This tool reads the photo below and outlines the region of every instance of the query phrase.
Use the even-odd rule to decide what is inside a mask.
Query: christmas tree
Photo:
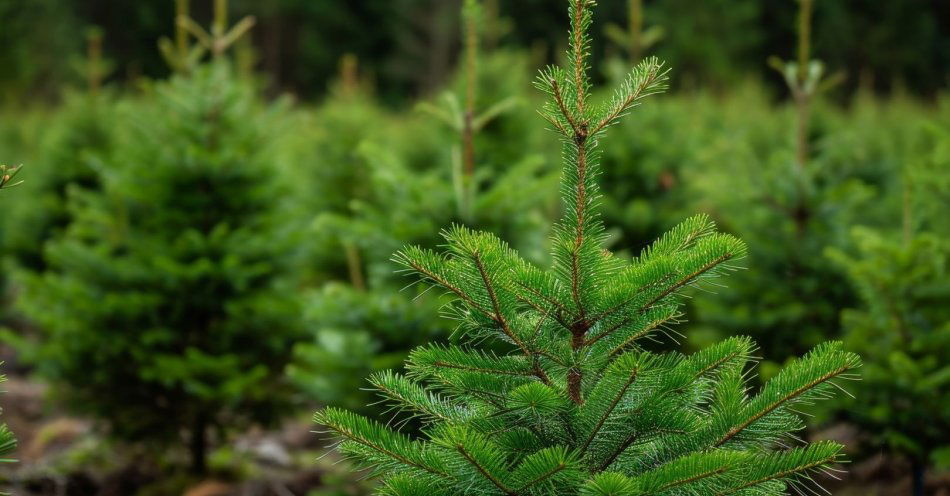
[[[458,321],[463,345],[427,345],[412,352],[405,375],[388,372],[373,375],[370,382],[394,409],[424,424],[420,438],[411,438],[390,426],[332,407],[316,413],[315,420],[339,441],[339,451],[367,466],[383,479],[378,495],[499,495],[782,494],[810,483],[812,472],[826,470],[839,459],[842,447],[830,441],[787,447],[803,424],[795,408],[833,394],[839,380],[851,377],[860,360],[836,343],[823,344],[789,365],[752,396],[746,387],[755,346],[748,338],[733,337],[692,355],[651,352],[641,346],[648,338],[663,334],[680,319],[680,292],[729,270],[746,251],[742,241],[719,233],[704,215],[685,221],[629,261],[604,250],[605,229],[598,218],[598,145],[607,129],[649,96],[664,90],[667,73],[655,58],[647,58],[634,69],[613,98],[601,106],[591,105],[588,63],[592,0],[570,0],[570,45],[566,68],[552,67],[542,72],[537,85],[551,97],[541,114],[563,139],[566,164],[562,186],[566,213],[552,236],[553,267],[546,271],[524,261],[496,236],[458,226],[446,230],[447,254],[411,246],[396,255],[395,260],[424,281],[457,297],[447,312]]]
[[[922,152],[910,154],[901,176],[901,186],[890,199],[891,212],[900,212],[901,222],[891,222],[889,228],[854,227],[855,250],[827,249],[830,259],[846,271],[851,283],[861,296],[862,305],[842,311],[843,340],[866,358],[866,367],[856,396],[842,413],[868,433],[872,444],[868,452],[879,452],[882,448],[909,461],[913,478],[913,495],[923,495],[926,467],[940,464],[938,456],[950,454],[950,444],[944,434],[950,430],[950,396],[946,392],[950,375],[950,286],[947,282],[950,269],[950,225],[946,221],[943,205],[950,201],[950,174],[947,167],[950,156],[950,136],[945,127],[935,122],[912,127]]]
[[[234,77],[227,61],[221,60],[156,85],[148,97],[124,100],[115,116],[122,124],[99,175],[100,189],[74,195],[68,207],[74,216],[64,233],[44,245],[44,271],[21,271],[19,308],[41,330],[36,343],[24,343],[21,356],[35,363],[37,373],[51,382],[57,400],[101,423],[113,437],[123,441],[144,442],[161,450],[186,441],[194,471],[204,471],[206,456],[214,442],[226,439],[230,428],[273,422],[286,410],[293,391],[283,374],[297,330],[297,300],[287,283],[287,245],[273,200],[281,195],[276,183],[275,145],[279,140],[282,105],[263,105],[252,83]]]

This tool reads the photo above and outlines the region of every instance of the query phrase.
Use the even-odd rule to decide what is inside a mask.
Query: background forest
[[[342,407],[377,417],[389,414],[365,388],[371,372],[399,367],[417,344],[456,342],[455,323],[440,314],[447,297],[408,285],[391,256],[408,243],[436,248],[440,229],[459,223],[494,232],[532,262],[550,262],[550,226],[559,216],[560,145],[537,111],[545,96],[531,85],[536,72],[565,53],[565,2],[549,0],[139,0],[0,0],[0,163],[4,164],[0,194],[0,359],[4,375],[1,418],[18,439],[9,464],[0,459],[0,492],[27,495],[260,495],[359,496],[373,488],[314,433],[310,416],[320,406]],[[821,483],[836,495],[950,494],[950,5],[936,0],[600,0],[593,26],[592,76],[611,87],[640,59],[655,54],[671,68],[669,93],[655,97],[609,131],[602,147],[602,206],[610,252],[628,258],[688,216],[702,212],[748,245],[748,255],[724,284],[692,291],[672,337],[683,351],[697,350],[731,334],[749,335],[760,345],[756,385],[770,378],[790,358],[832,338],[862,356],[861,381],[847,385],[850,395],[810,408],[804,439],[836,439],[847,446],[847,471]],[[0,453],[13,446],[0,429]]]

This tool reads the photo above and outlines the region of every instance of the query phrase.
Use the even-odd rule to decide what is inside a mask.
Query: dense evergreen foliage
[[[950,380],[950,299],[950,247],[947,242],[948,226],[943,220],[944,212],[935,206],[950,203],[950,134],[935,121],[914,129],[916,145],[928,151],[903,166],[898,192],[891,198],[901,215],[900,221],[887,226],[854,228],[851,233],[855,247],[851,249],[829,248],[827,257],[845,271],[861,298],[861,306],[845,310],[841,315],[845,341],[867,359],[868,367],[845,416],[870,434],[872,447],[907,457],[913,468],[914,495],[924,494],[924,471],[929,464],[941,464],[940,457],[950,456],[950,446],[944,433],[950,431],[950,397],[945,392]]]
[[[950,312],[947,305],[950,289],[946,282],[950,258],[950,250],[945,239],[930,233],[919,234],[901,243],[896,233],[885,234],[866,229],[855,229],[859,253],[853,257],[834,251],[833,258],[847,269],[852,282],[861,293],[865,307],[845,311],[842,316],[846,342],[865,356],[869,365],[862,374],[863,380],[846,414],[872,435],[874,445],[905,456],[910,460],[915,471],[916,494],[923,494],[923,471],[938,451],[949,447],[945,434],[950,428],[950,398],[943,391],[950,380]]]
[[[309,222],[301,229],[304,265],[316,271],[311,279],[327,283],[307,294],[305,319],[314,339],[295,344],[295,359],[288,372],[297,384],[324,403],[370,412],[371,394],[360,391],[365,377],[372,372],[398,366],[414,346],[449,335],[450,327],[438,315],[438,308],[444,301],[435,294],[397,294],[405,283],[393,273],[390,255],[406,242],[429,244],[437,242],[437,227],[460,219],[501,232],[533,259],[544,258],[546,217],[553,206],[552,187],[557,180],[541,156],[523,154],[538,133],[524,132],[530,110],[519,104],[520,98],[503,93],[528,78],[510,76],[513,65],[526,75],[524,57],[505,52],[491,53],[476,48],[481,44],[478,4],[470,2],[466,17],[472,37],[466,52],[471,56],[457,89],[444,92],[433,102],[422,102],[411,118],[397,119],[362,88],[356,68],[345,64],[333,98],[315,111],[313,131],[304,146],[313,150],[314,167],[307,171],[308,181],[301,191],[300,218]],[[509,131],[523,138],[501,147],[496,135]]]
[[[297,312],[294,298],[280,283],[287,249],[274,216],[274,165],[271,152],[281,106],[261,107],[250,85],[233,77],[225,63],[204,67],[192,77],[178,77],[154,87],[154,99],[129,101],[119,111],[125,124],[100,173],[101,191],[81,193],[69,204],[75,218],[63,235],[46,244],[43,272],[24,271],[20,306],[27,317],[41,326],[39,341],[25,348],[39,372],[56,386],[57,396],[79,412],[94,415],[119,439],[168,443],[187,432],[195,470],[203,471],[208,435],[227,432],[247,422],[273,422],[287,410],[288,386],[282,374],[296,330],[290,315]]]
[[[836,343],[823,344],[789,365],[752,397],[745,386],[755,344],[747,338],[732,338],[692,355],[652,352],[640,347],[646,337],[663,332],[680,318],[679,292],[721,274],[746,253],[744,244],[730,235],[718,234],[705,216],[694,217],[681,224],[629,261],[604,250],[604,227],[598,217],[598,143],[607,128],[666,85],[666,72],[654,58],[641,63],[604,107],[591,106],[587,61],[593,1],[570,1],[571,29],[566,69],[552,67],[541,73],[537,85],[551,97],[541,114],[563,139],[566,164],[562,185],[566,213],[552,235],[553,268],[545,271],[523,260],[495,235],[458,226],[445,231],[446,254],[412,246],[396,254],[396,261],[425,282],[444,289],[457,298],[447,312],[458,320],[463,345],[425,345],[411,354],[406,375],[386,372],[373,375],[370,383],[393,408],[426,424],[421,439],[412,439],[392,428],[341,409],[327,408],[314,417],[340,442],[339,449],[384,477],[379,494],[539,494],[629,495],[642,494],[780,494],[811,481],[809,474],[838,462],[841,446],[827,441],[787,449],[786,440],[804,425],[794,407],[831,395],[838,380],[851,377],[860,360]],[[493,341],[506,348],[499,354],[478,346]]]

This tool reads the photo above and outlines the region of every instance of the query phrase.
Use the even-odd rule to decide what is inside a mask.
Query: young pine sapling
[[[840,458],[842,446],[828,440],[791,448],[785,446],[804,425],[794,408],[834,393],[836,380],[850,378],[860,359],[836,343],[825,344],[791,363],[752,397],[745,387],[755,346],[748,338],[734,337],[692,355],[646,351],[639,343],[679,321],[679,292],[728,270],[746,252],[742,241],[718,232],[703,215],[685,221],[631,260],[620,259],[604,249],[605,230],[598,217],[598,144],[607,129],[649,96],[664,90],[667,73],[655,58],[647,58],[632,71],[612,100],[601,106],[591,105],[588,73],[589,31],[594,1],[570,0],[570,46],[566,68],[552,67],[542,72],[537,84],[550,97],[541,114],[563,139],[566,162],[562,186],[566,213],[553,232],[553,268],[545,271],[525,261],[494,235],[457,226],[445,231],[447,254],[409,246],[394,259],[425,282],[444,289],[458,298],[448,311],[459,323],[462,345],[433,344],[416,349],[407,362],[407,375],[383,371],[369,380],[392,408],[425,424],[418,438],[411,438],[392,427],[340,409],[327,408],[314,417],[339,442],[339,451],[367,466],[383,479],[377,495],[412,495],[778,495],[812,482],[811,472],[828,469]],[[503,354],[478,347],[490,341],[508,351]]]

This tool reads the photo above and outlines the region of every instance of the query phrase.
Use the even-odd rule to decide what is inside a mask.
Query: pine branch
[[[757,456],[753,459],[748,461],[742,483],[717,493],[717,496],[725,496],[732,495],[771,481],[786,479],[793,476],[803,477],[813,470],[838,462],[841,457],[842,445],[828,441],[819,441],[808,446],[762,456]]]
[[[557,446],[540,450],[526,457],[513,472],[512,481],[519,481],[519,488],[515,493],[524,494],[533,488],[532,494],[537,494],[546,485],[551,488],[552,479],[579,477],[581,473],[577,466],[577,460],[565,447]]]
[[[369,381],[378,392],[385,398],[396,404],[401,410],[405,410],[428,421],[456,422],[464,420],[468,414],[453,404],[437,395],[426,390],[419,384],[405,377],[390,371],[384,371],[373,375]]]
[[[840,342],[832,342],[818,346],[806,356],[790,364],[765,385],[761,393],[746,406],[742,420],[725,432],[713,445],[717,447],[725,444],[754,424],[775,411],[788,405],[825,397],[829,391],[821,386],[828,386],[830,381],[840,377],[847,378],[847,373],[860,366],[860,360],[855,354],[842,351]]]
[[[517,496],[517,492],[509,486],[508,481],[510,475],[505,467],[505,462],[501,451],[484,436],[463,426],[445,426],[434,435],[433,442],[447,449],[457,452],[461,457],[478,475],[486,480],[503,493],[510,496]]]
[[[649,363],[647,356],[639,353],[628,353],[617,358],[603,375],[591,394],[586,404],[580,409],[579,414],[581,418],[589,418],[593,415],[597,419],[588,435],[586,441],[579,447],[582,453],[586,451],[599,433],[638,377],[642,368]]]
[[[473,309],[496,321],[498,317],[490,310],[485,308],[477,302],[458,284],[451,280],[452,272],[444,268],[445,260],[431,250],[425,250],[418,247],[411,246],[393,256],[393,261],[410,268],[434,284],[442,287],[454,294],[467,305]]]
[[[604,111],[605,117],[593,126],[592,135],[596,135],[617,121],[644,98],[666,91],[669,70],[664,68],[662,63],[655,57],[649,57],[638,64],[617,91],[612,102]]]
[[[314,422],[326,426],[341,439],[369,449],[397,463],[390,468],[398,469],[402,466],[412,467],[439,476],[447,477],[448,475],[437,456],[427,450],[423,444],[412,441],[378,423],[347,411],[333,408],[328,408],[314,415]],[[357,451],[353,454],[360,455],[371,465],[379,466],[387,464],[385,458],[376,457],[371,453]]]

